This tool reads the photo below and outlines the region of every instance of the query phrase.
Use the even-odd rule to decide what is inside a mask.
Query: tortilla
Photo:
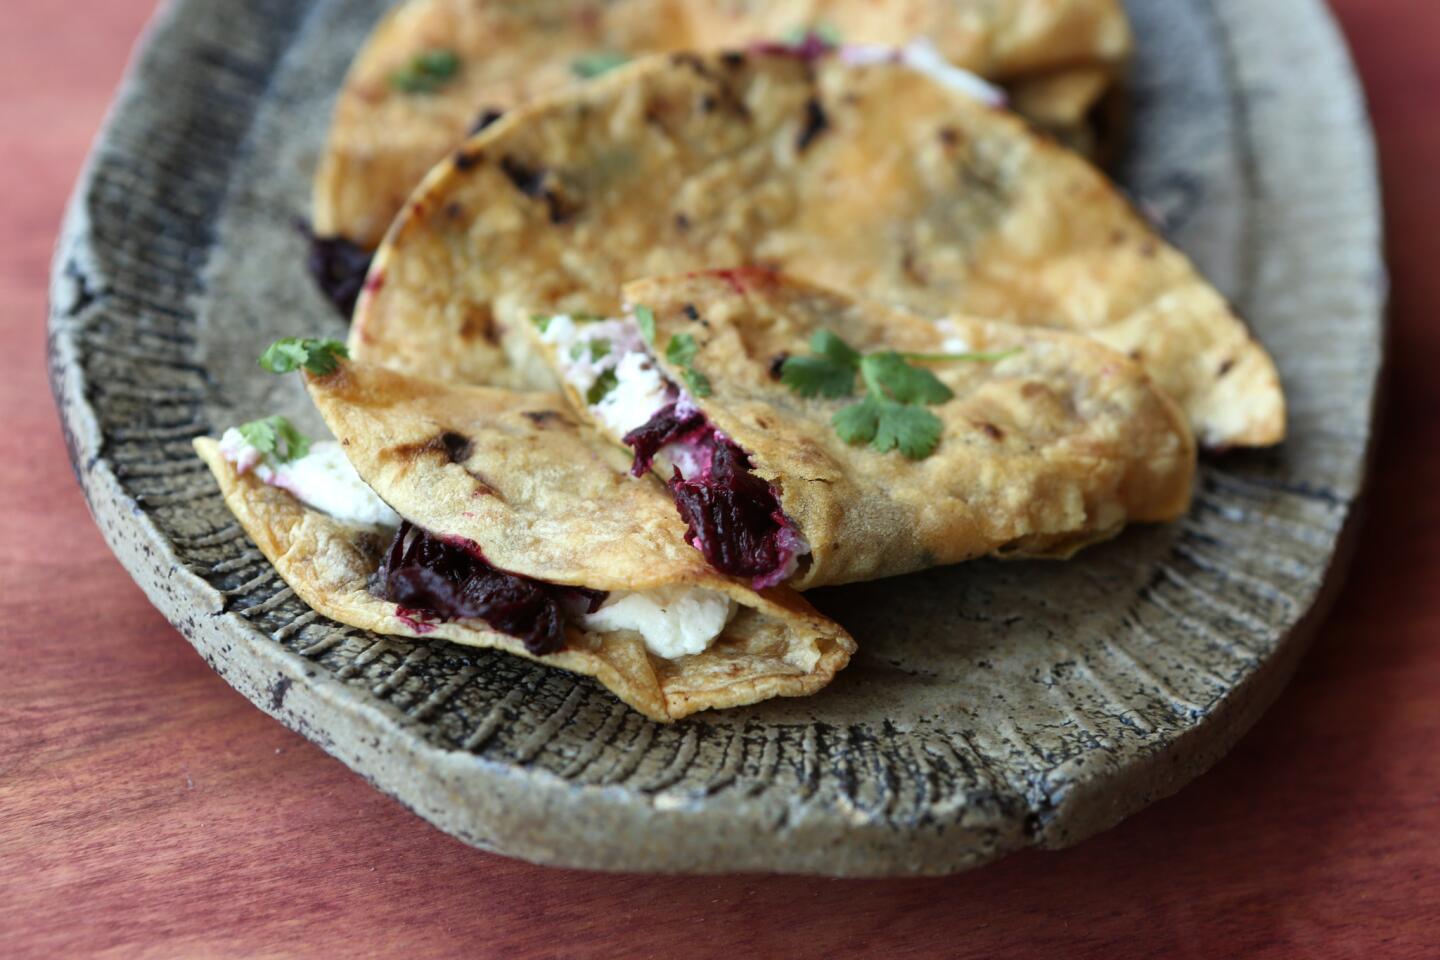
[[[826,685],[856,650],[852,637],[787,588],[757,593],[710,570],[679,540],[683,529],[658,486],[628,480],[587,444],[553,395],[510,396],[484,390],[428,388],[388,372],[349,366],[311,388],[341,430],[347,453],[358,453],[401,516],[437,534],[474,540],[494,566],[526,576],[606,590],[673,584],[700,586],[726,594],[738,604],[738,613],[706,652],[671,660],[651,655],[639,635],[630,631],[592,632],[568,625],[564,651],[536,657],[515,637],[491,629],[480,619],[421,624],[366,588],[391,538],[385,530],[339,522],[249,474],[239,475],[210,438],[198,439],[194,447],[215,474],[230,510],[297,595],[318,612],[340,623],[384,634],[495,649],[595,678],[631,706],[656,721],[674,720],[698,711],[746,705],[773,697],[810,695]],[[477,454],[464,465],[451,462],[442,450],[424,445],[446,429],[467,430]],[[466,470],[490,470],[483,482]]]
[[[1142,361],[1158,385],[1182,405],[1205,446],[1268,446],[1284,437],[1284,400],[1274,363],[1242,322],[1183,254],[1166,244],[1097,169],[1008,116],[901,64],[848,65],[833,56],[812,60],[777,54],[676,55],[644,61],[515,113],[472,140],[428,176],[378,252],[350,334],[354,356],[401,370],[461,381],[554,384],[534,363],[520,330],[533,312],[615,314],[620,284],[634,278],[758,263],[853,294],[896,304],[933,319],[956,313],[1081,332]]]
[[[574,81],[587,57],[743,46],[757,40],[774,40],[810,25],[838,36],[847,43],[904,44],[923,35],[959,66],[1008,82],[1063,69],[1083,68],[1110,81],[1121,73],[1132,46],[1129,27],[1118,0],[1015,0],[1002,4],[972,0],[787,0],[783,2],[692,0],[494,0],[408,0],[384,18],[354,62],[341,89],[314,188],[313,223],[319,236],[340,236],[372,249],[422,176],[484,120]],[[454,79],[422,94],[397,89],[391,79],[417,55],[432,50],[449,50],[459,55],[460,67]],[[1046,124],[1081,146],[1091,142],[1083,128],[1088,106],[1075,110],[1072,101],[1044,106],[1033,93],[1024,102],[1041,105]],[[1067,119],[1056,124],[1054,112],[1068,106]]]
[[[747,452],[754,472],[777,490],[780,506],[812,548],[811,557],[790,584],[798,589],[885,577],[988,555],[1067,557],[1089,544],[1112,537],[1128,522],[1160,522],[1182,516],[1189,506],[1196,461],[1195,445],[1182,413],[1124,356],[1077,335],[956,317],[938,325],[901,310],[873,304],[752,269],[641,281],[626,286],[625,301],[654,314],[653,360],[676,386],[685,383],[686,374],[665,349],[675,337],[692,337],[697,349],[690,370],[704,377],[709,393],[689,397],[713,426]],[[886,350],[931,355],[961,350],[1004,355],[993,362],[947,362],[924,364],[955,394],[952,400],[930,408],[944,425],[934,454],[917,461],[844,442],[831,424],[836,412],[858,401],[863,387],[845,399],[802,398],[778,378],[781,360],[805,353],[817,331],[831,332],[862,353]],[[619,446],[625,442],[568,382],[565,390],[572,406]],[[551,344],[537,335],[536,347],[552,364],[560,362]]]
[[[317,235],[343,237],[372,249],[423,175],[486,119],[576,80],[572,65],[586,55],[607,51],[623,54],[672,49],[683,44],[684,24],[673,0],[514,0],[410,0],[397,6],[381,21],[349,71],[335,106],[329,138],[315,179],[312,217]],[[433,50],[454,51],[461,63],[453,79],[433,91],[421,93],[398,90],[392,79],[419,54]]]

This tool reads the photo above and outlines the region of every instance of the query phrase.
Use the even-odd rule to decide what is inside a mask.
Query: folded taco
[[[1014,0],[1001,4],[980,0],[811,0],[779,2],[696,0],[408,0],[382,20],[352,66],[341,89],[314,188],[313,215],[316,233],[372,249],[421,177],[474,130],[519,104],[647,53],[744,46],[759,41],[795,40],[810,29],[837,43],[903,46],[919,39],[956,66],[1018,86],[1058,70],[1084,70],[1101,79],[1096,100],[1121,72],[1132,46],[1128,23],[1119,0]],[[1083,124],[1089,105],[1030,91],[1023,106],[1039,108],[1035,119],[1084,144]]]
[[[1159,387],[1179,402],[1208,446],[1264,445],[1284,436],[1284,401],[1273,361],[1184,255],[1165,243],[1097,170],[959,84],[905,62],[848,62],[838,54],[749,53],[655,57],[514,113],[465,145],[428,177],[380,247],[350,335],[355,357],[410,372],[464,381],[554,383],[536,364],[523,330],[532,312],[615,315],[621,284],[634,278],[761,263],[837,289],[908,308],[932,320],[958,313],[1081,332],[1142,362]]]
[[[632,707],[657,720],[673,720],[698,711],[815,693],[847,663],[855,645],[847,633],[786,588],[757,592],[715,571],[683,542],[684,527],[661,488],[629,479],[604,448],[579,429],[557,396],[507,394],[486,389],[436,387],[373,368],[344,363],[309,385],[340,440],[280,464],[234,431],[221,440],[197,439],[196,450],[211,468],[233,513],[299,597],[331,620],[381,633],[493,648],[594,677]]]
[[[1087,544],[1111,537],[1128,522],[1173,520],[1188,508],[1197,452],[1183,416],[1131,360],[1074,334],[952,317],[939,323],[754,269],[639,281],[625,287],[626,313],[614,316],[537,315],[530,329],[534,350],[551,364],[573,408],[617,444],[630,448],[637,477],[653,467],[667,483],[690,542],[715,568],[763,586],[785,581],[801,589],[893,575],[983,556],[1068,556]]]

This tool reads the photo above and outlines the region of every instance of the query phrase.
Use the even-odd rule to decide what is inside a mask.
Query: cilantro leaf
[[[599,403],[614,390],[618,383],[618,376],[613,368],[602,372],[586,393],[586,401],[588,405],[593,406]]]
[[[857,445],[872,442],[878,432],[880,413],[879,402],[868,396],[866,399],[841,409],[832,418],[832,424],[842,440],[851,445]]]
[[[591,79],[600,76],[628,63],[631,59],[627,55],[612,51],[598,51],[575,58],[570,64],[571,72],[580,79]]]
[[[552,315],[542,314],[531,314],[531,321],[542,335],[548,332],[549,325],[556,318]]]
[[[812,38],[828,46],[839,46],[842,41],[842,35],[838,28],[832,23],[822,21],[813,25],[803,24],[797,25],[781,35],[781,42],[791,46],[800,46]]]
[[[612,347],[611,341],[603,338],[595,339],[581,339],[572,344],[569,351],[570,359],[577,361],[588,355],[589,359],[593,362],[597,362],[610,354]]]
[[[943,421],[925,407],[945,403],[954,398],[954,392],[931,371],[914,363],[959,361],[986,362],[1002,360],[1021,351],[1015,350],[999,353],[917,354],[882,350],[863,355],[834,333],[820,329],[811,338],[812,357],[787,357],[780,369],[780,381],[802,397],[842,398],[852,394],[857,369],[865,385],[865,399],[838,410],[831,422],[842,440],[853,445],[868,443],[881,453],[896,449],[912,460],[924,459],[934,453],[943,432]]]
[[[688,368],[692,365],[699,348],[693,336],[687,333],[683,333],[671,337],[666,349],[666,357],[667,361],[677,366]]]
[[[309,452],[311,441],[283,416],[276,415],[240,425],[237,430],[250,445],[280,463],[289,462],[303,457]]]
[[[810,346],[816,354],[853,368],[857,368],[863,355],[837,335],[827,330],[818,330],[811,337]]]
[[[651,309],[642,305],[637,305],[633,311],[636,322],[646,343],[653,344],[655,336],[655,316]]]
[[[930,456],[938,445],[943,429],[943,423],[936,415],[922,407],[900,403],[870,395],[863,400],[842,409],[833,416],[832,423],[841,439],[852,445],[867,443],[878,452],[884,453],[897,448],[909,459],[920,460]]]
[[[460,67],[460,58],[454,51],[442,48],[424,51],[415,55],[405,66],[390,75],[389,80],[392,87],[404,93],[417,94],[428,94],[436,92],[454,78]]]
[[[850,395],[854,387],[854,374],[861,361],[861,354],[834,333],[824,330],[813,333],[810,344],[815,355],[808,357],[787,357],[781,368],[781,381],[802,397],[812,398],[818,396],[838,398]]]
[[[687,368],[681,373],[691,394],[700,398],[709,397],[712,393],[712,386],[708,377],[704,374],[691,368]]]
[[[902,404],[939,404],[953,399],[954,393],[929,370],[910,365],[898,353],[888,351],[866,355],[861,362],[861,372],[870,393],[888,397]]]
[[[698,344],[691,334],[683,333],[672,336],[666,348],[666,358],[668,362],[682,368],[682,376],[692,394],[701,398],[711,396],[712,386],[709,377],[694,369],[693,364],[699,350]]]
[[[903,455],[912,460],[920,460],[929,457],[938,446],[943,430],[943,423],[938,416],[923,407],[892,403],[882,403],[879,426],[871,447],[882,453],[897,447]]]
[[[811,398],[818,396],[837,398],[848,396],[854,391],[855,367],[824,356],[792,357],[785,358],[781,368],[781,382],[802,397]]]
[[[259,358],[259,365],[269,372],[278,374],[289,373],[301,369],[318,376],[327,376],[338,369],[340,359],[349,357],[348,351],[344,344],[332,339],[284,338],[270,345]]]

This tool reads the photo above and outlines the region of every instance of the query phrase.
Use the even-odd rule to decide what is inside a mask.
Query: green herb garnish
[[[840,438],[851,445],[868,443],[879,452],[884,453],[897,448],[909,459],[920,460],[929,457],[938,445],[944,425],[936,414],[922,407],[903,404],[870,395],[860,402],[842,409],[831,420]]]
[[[781,382],[802,397],[839,399],[853,395],[856,373],[860,374],[866,393],[865,399],[839,410],[831,420],[840,438],[851,444],[868,443],[881,453],[896,449],[913,461],[929,457],[937,447],[943,430],[943,421],[924,407],[944,403],[953,398],[953,392],[929,370],[913,364],[931,362],[992,362],[1016,354],[1018,350],[1000,353],[922,354],[881,351],[863,355],[830,331],[817,331],[811,338],[812,356],[787,358],[781,368]]]
[[[591,79],[600,76],[628,63],[631,58],[624,54],[612,51],[599,51],[573,59],[571,63],[571,72],[580,79]]]
[[[259,365],[269,372],[279,374],[289,373],[301,369],[318,376],[326,376],[338,369],[339,361],[349,356],[346,346],[339,341],[331,339],[283,338],[270,345],[259,358]]]
[[[304,457],[309,451],[312,442],[283,416],[276,415],[242,424],[237,429],[246,442],[276,462],[285,463]]]
[[[601,338],[600,339],[584,340],[572,344],[569,353],[570,359],[578,361],[588,353],[590,360],[597,362],[610,354],[613,346],[609,340]]]
[[[614,390],[618,383],[618,376],[613,368],[602,372],[586,393],[586,403],[592,406],[599,403]]]
[[[669,363],[682,368],[682,376],[692,394],[698,397],[709,397],[713,391],[708,377],[693,368],[693,362],[698,353],[699,347],[693,336],[687,333],[672,336],[666,348],[666,358]]]
[[[666,360],[679,367],[687,368],[692,365],[699,348],[693,336],[687,333],[683,333],[671,337],[666,349]]]
[[[637,324],[646,343],[653,344],[655,336],[655,319],[653,311],[648,307],[641,305],[635,307],[633,312]]]
[[[556,318],[552,315],[538,314],[532,314],[531,320],[542,335],[548,332],[549,325]]]
[[[454,51],[446,49],[432,49],[415,55],[405,66],[390,75],[389,80],[392,87],[402,92],[412,94],[430,94],[436,92],[454,78],[460,67],[460,59]]]
[[[822,22],[812,25],[797,25],[781,36],[781,42],[789,46],[797,47],[803,45],[813,37],[829,47],[839,47],[842,42],[842,34],[834,24],[826,22]]]

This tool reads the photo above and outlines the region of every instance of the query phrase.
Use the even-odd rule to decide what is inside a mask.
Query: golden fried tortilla
[[[900,45],[927,36],[953,63],[995,79],[1023,83],[1029,76],[1080,68],[1111,82],[1122,72],[1132,44],[1128,23],[1118,0],[892,0],[742,0],[408,0],[383,19],[355,61],[340,92],[314,189],[313,216],[317,234],[342,237],[373,248],[422,176],[485,119],[575,81],[589,60],[607,55],[634,56],[687,49],[716,49],[786,36],[806,27],[820,28],[848,43]],[[417,56],[436,49],[457,53],[461,66],[452,79],[425,93],[398,89],[392,79]],[[1031,93],[1024,104],[1041,106],[1044,122],[1079,146],[1090,143],[1083,125],[1089,105],[1076,106],[1073,98],[1043,101]]]
[[[1183,406],[1203,444],[1213,447],[1268,445],[1284,437],[1285,405],[1275,365],[1242,322],[1183,254],[1166,244],[1097,170],[1019,121],[904,65],[849,66],[832,56],[812,62],[789,56],[754,53],[655,57],[511,114],[432,171],[379,250],[352,328],[350,350],[361,359],[441,379],[550,385],[519,332],[533,312],[615,314],[622,282],[718,267],[764,264],[845,292],[903,306],[931,319],[957,314],[1078,331],[1141,361],[1159,386]]]
[[[703,586],[730,595],[739,610],[716,642],[703,653],[672,660],[651,655],[639,635],[630,631],[592,632],[570,625],[563,652],[532,656],[521,641],[473,619],[426,625],[400,615],[396,605],[372,595],[366,587],[390,541],[389,531],[343,523],[306,506],[289,493],[236,472],[213,439],[198,439],[194,447],[215,474],[230,510],[301,600],[332,620],[378,633],[421,639],[438,638],[469,646],[495,649],[593,677],[634,708],[657,721],[674,720],[702,710],[751,704],[776,696],[808,696],[826,685],[856,649],[850,636],[791,591],[779,588],[759,595],[695,563],[675,532],[675,545],[652,560],[659,575],[635,560],[654,547],[661,527],[677,525],[667,498],[653,485],[625,481],[593,454],[582,466],[600,477],[569,495],[610,520],[586,524],[582,511],[565,509],[563,490],[544,491],[546,479],[575,478],[571,463],[548,463],[535,450],[584,455],[574,442],[575,425],[557,410],[558,396],[470,403],[482,391],[461,391],[455,398],[463,413],[431,423],[424,419],[433,408],[423,397],[413,406],[418,418],[407,431],[398,411],[408,406],[403,378],[381,372],[373,379],[354,367],[314,386],[332,410],[349,389],[357,387],[379,421],[368,426],[362,416],[336,419],[397,442],[395,448],[365,447],[377,455],[397,506],[426,500],[424,490],[436,490],[435,502],[404,516],[436,533],[475,539],[495,566],[530,575],[538,569],[554,574],[553,583],[577,583],[594,572],[600,589],[624,589],[622,578],[605,572],[604,557],[615,556],[620,570],[646,569],[645,583]],[[441,454],[420,452],[418,446],[449,428],[470,430],[477,450],[498,446],[511,452],[532,446],[522,479],[495,491]],[[476,519],[445,513],[436,504],[455,504],[462,488],[470,490],[464,506],[477,506]],[[535,545],[542,561],[508,568],[500,560],[522,557],[528,545]],[[568,564],[543,543],[547,537],[567,542],[576,562]],[[640,528],[652,531],[649,539],[596,539]],[[513,493],[498,511],[481,506]],[[492,526],[500,515],[514,522],[515,528]],[[361,447],[359,437],[345,436],[350,451]],[[553,507],[554,515],[527,513]],[[496,476],[522,477],[520,470]],[[486,467],[499,464],[480,455]]]
[[[1196,461],[1195,446],[1182,412],[1126,357],[1077,335],[955,317],[940,326],[901,310],[865,302],[757,269],[639,281],[625,287],[626,302],[651,309],[655,319],[654,357],[673,384],[683,384],[685,373],[665,356],[673,337],[690,335],[698,347],[692,368],[707,379],[712,393],[692,399],[714,426],[748,452],[755,472],[777,489],[783,510],[811,545],[813,555],[790,585],[800,589],[884,577],[987,555],[1067,557],[1084,546],[1114,536],[1126,523],[1174,520],[1188,509]],[[835,413],[864,395],[860,380],[849,399],[802,398],[780,381],[777,372],[785,356],[806,355],[812,334],[824,329],[861,351],[1011,353],[999,361],[925,364],[956,396],[933,410],[945,427],[935,454],[919,461],[844,442],[830,423]],[[567,385],[571,405],[588,419],[590,407]],[[556,364],[553,347],[536,336],[536,349]]]

